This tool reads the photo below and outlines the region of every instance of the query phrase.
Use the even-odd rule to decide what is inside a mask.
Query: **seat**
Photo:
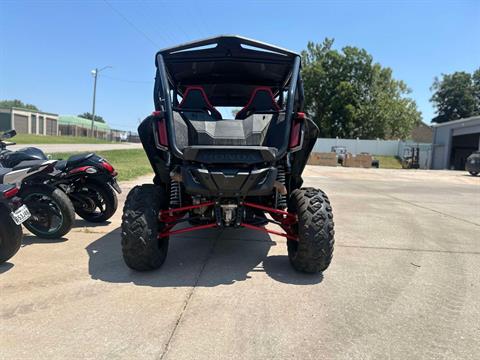
[[[212,118],[209,119],[220,120],[222,119],[220,112],[211,104],[204,90],[201,86],[187,86],[182,100],[178,107],[178,108],[188,119],[190,114],[197,118],[199,113],[203,113]]]
[[[55,165],[55,169],[60,171],[64,171],[66,169],[67,165],[67,160],[60,160],[62,161],[58,161]]]
[[[45,160],[26,160],[28,161],[23,161],[19,163],[12,168],[12,170],[20,170],[28,168],[32,168],[37,167],[42,165],[47,161]]]
[[[254,113],[271,112],[277,112],[281,110],[274,98],[272,91],[269,87],[258,87],[254,89],[248,102],[237,114],[235,118],[242,120],[246,118]]]
[[[67,159],[67,165],[69,166],[73,166],[77,165],[95,155],[94,153],[83,153],[81,154],[73,155]]]

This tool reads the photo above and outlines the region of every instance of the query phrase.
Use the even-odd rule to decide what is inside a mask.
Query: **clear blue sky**
[[[429,101],[431,94],[429,89],[435,76],[459,70],[471,72],[480,66],[480,1],[210,1],[42,1],[0,1],[0,99],[18,99],[35,104],[45,111],[63,114],[77,114],[91,110],[92,92],[91,69],[108,65],[114,67],[104,71],[99,78],[97,100],[97,114],[102,115],[115,128],[135,130],[139,121],[153,110],[152,92],[154,72],[154,54],[158,49],[184,42],[219,34],[238,34],[299,51],[303,50],[309,40],[319,42],[326,37],[335,38],[337,48],[352,45],[364,48],[381,64],[392,68],[396,78],[404,80],[412,90],[425,122],[429,123],[434,111]]]

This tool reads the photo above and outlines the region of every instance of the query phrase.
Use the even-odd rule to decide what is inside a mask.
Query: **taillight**
[[[304,112],[297,112],[292,125],[290,136],[289,147],[290,149],[295,148],[299,146],[301,142],[301,126],[306,116]]]
[[[76,168],[69,171],[69,174],[75,174],[81,172],[85,172],[89,174],[93,174],[98,172],[97,171],[94,167],[90,166],[84,166],[82,167]]]
[[[168,138],[166,124],[165,118],[163,118],[158,121],[158,138],[160,145],[167,147],[168,147]]]
[[[12,188],[2,193],[5,198],[11,198],[15,196],[19,191],[20,190],[16,187],[12,187]]]
[[[161,146],[168,147],[168,136],[165,117],[162,111],[154,111],[151,115],[157,118],[158,118],[158,124],[157,128],[158,138],[159,143]]]
[[[101,166],[107,171],[110,173],[113,173],[114,171],[114,170],[113,166],[106,161],[102,161],[101,163],[100,161]]]

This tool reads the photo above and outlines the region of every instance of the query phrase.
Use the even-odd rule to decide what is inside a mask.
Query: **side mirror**
[[[1,139],[3,140],[5,139],[9,139],[17,135],[17,134],[16,130],[12,129],[13,130],[10,130],[6,132],[5,132],[1,135]]]

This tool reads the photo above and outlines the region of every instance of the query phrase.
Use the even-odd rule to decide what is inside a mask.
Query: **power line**
[[[129,83],[146,84],[151,84],[153,83],[153,79],[149,81],[143,80],[133,80],[120,78],[114,77],[107,75],[102,75],[102,77],[107,78],[113,80]]]
[[[132,22],[118,10],[107,0],[103,1],[115,12],[128,24],[148,41],[157,49],[159,48],[159,45],[153,40],[143,31]]]

